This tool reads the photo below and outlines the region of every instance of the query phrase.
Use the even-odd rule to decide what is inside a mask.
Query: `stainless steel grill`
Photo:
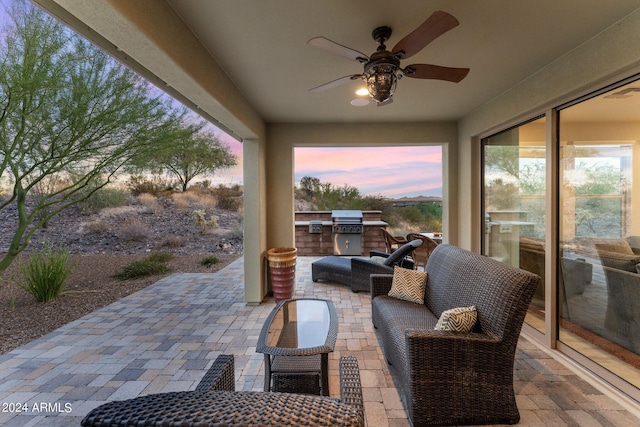
[[[363,217],[361,210],[332,210],[332,229],[333,237],[334,255],[362,255],[362,249]]]

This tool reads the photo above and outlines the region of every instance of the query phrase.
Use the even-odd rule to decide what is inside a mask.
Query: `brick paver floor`
[[[77,425],[89,410],[107,401],[130,398],[144,394],[193,389],[215,358],[223,352],[235,355],[236,390],[262,390],[264,374],[263,356],[254,351],[265,318],[275,305],[270,298],[258,306],[248,306],[243,301],[243,258],[219,272],[210,274],[176,274],[166,277],[147,288],[73,322],[33,342],[0,356],[0,425],[8,427]],[[330,390],[333,396],[339,392],[337,361],[342,354],[356,355],[359,361],[368,426],[408,426],[406,415],[381,351],[371,322],[369,293],[353,293],[345,286],[327,283],[312,283],[310,275],[310,263],[317,258],[302,257],[298,259],[296,296],[331,299],[339,314],[339,334],[335,350],[330,356]],[[518,346],[515,370],[517,397],[522,419],[520,425],[623,426],[640,425],[640,420],[574,374],[523,337]]]

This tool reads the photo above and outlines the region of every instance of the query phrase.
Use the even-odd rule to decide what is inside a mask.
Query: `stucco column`
[[[278,247],[295,247],[295,235],[294,218],[295,214],[294,191],[294,140],[286,137],[286,133],[277,134],[272,131],[273,125],[268,125],[267,130],[268,147],[267,158],[267,184],[266,191],[268,195],[267,206],[269,212],[267,225],[268,235],[267,243],[269,248]]]
[[[259,304],[263,299],[266,293],[266,283],[264,279],[263,270],[267,247],[266,206],[266,193],[265,160],[266,145],[263,140],[255,139],[248,139],[243,141],[243,171],[244,199],[243,203],[244,217],[244,296],[246,304]]]

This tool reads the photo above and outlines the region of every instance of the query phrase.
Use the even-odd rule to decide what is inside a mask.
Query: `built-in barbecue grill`
[[[334,255],[362,255],[362,249],[363,217],[361,210],[332,210],[332,230],[334,249]]]

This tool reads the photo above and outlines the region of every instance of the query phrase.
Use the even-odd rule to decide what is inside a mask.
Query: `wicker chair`
[[[408,243],[408,240],[401,236],[394,236],[387,231],[385,227],[381,227],[381,230],[384,237],[386,248],[386,253],[391,253],[405,244]]]
[[[425,271],[429,257],[433,251],[438,245],[436,241],[428,237],[418,233],[409,233],[406,237],[407,241],[418,240],[422,240],[422,245],[417,248],[412,252],[411,256],[413,260],[415,269],[422,267]]]
[[[154,426],[158,425],[205,426],[292,425],[324,426],[328,425],[351,426],[364,426],[364,412],[358,364],[355,356],[344,356],[340,358],[340,376],[341,398],[337,399],[323,396],[269,392],[234,391],[234,360],[232,355],[220,355],[195,390],[189,391],[152,394],[122,401],[109,402],[94,409],[82,419],[81,425],[101,427],[112,426]]]

